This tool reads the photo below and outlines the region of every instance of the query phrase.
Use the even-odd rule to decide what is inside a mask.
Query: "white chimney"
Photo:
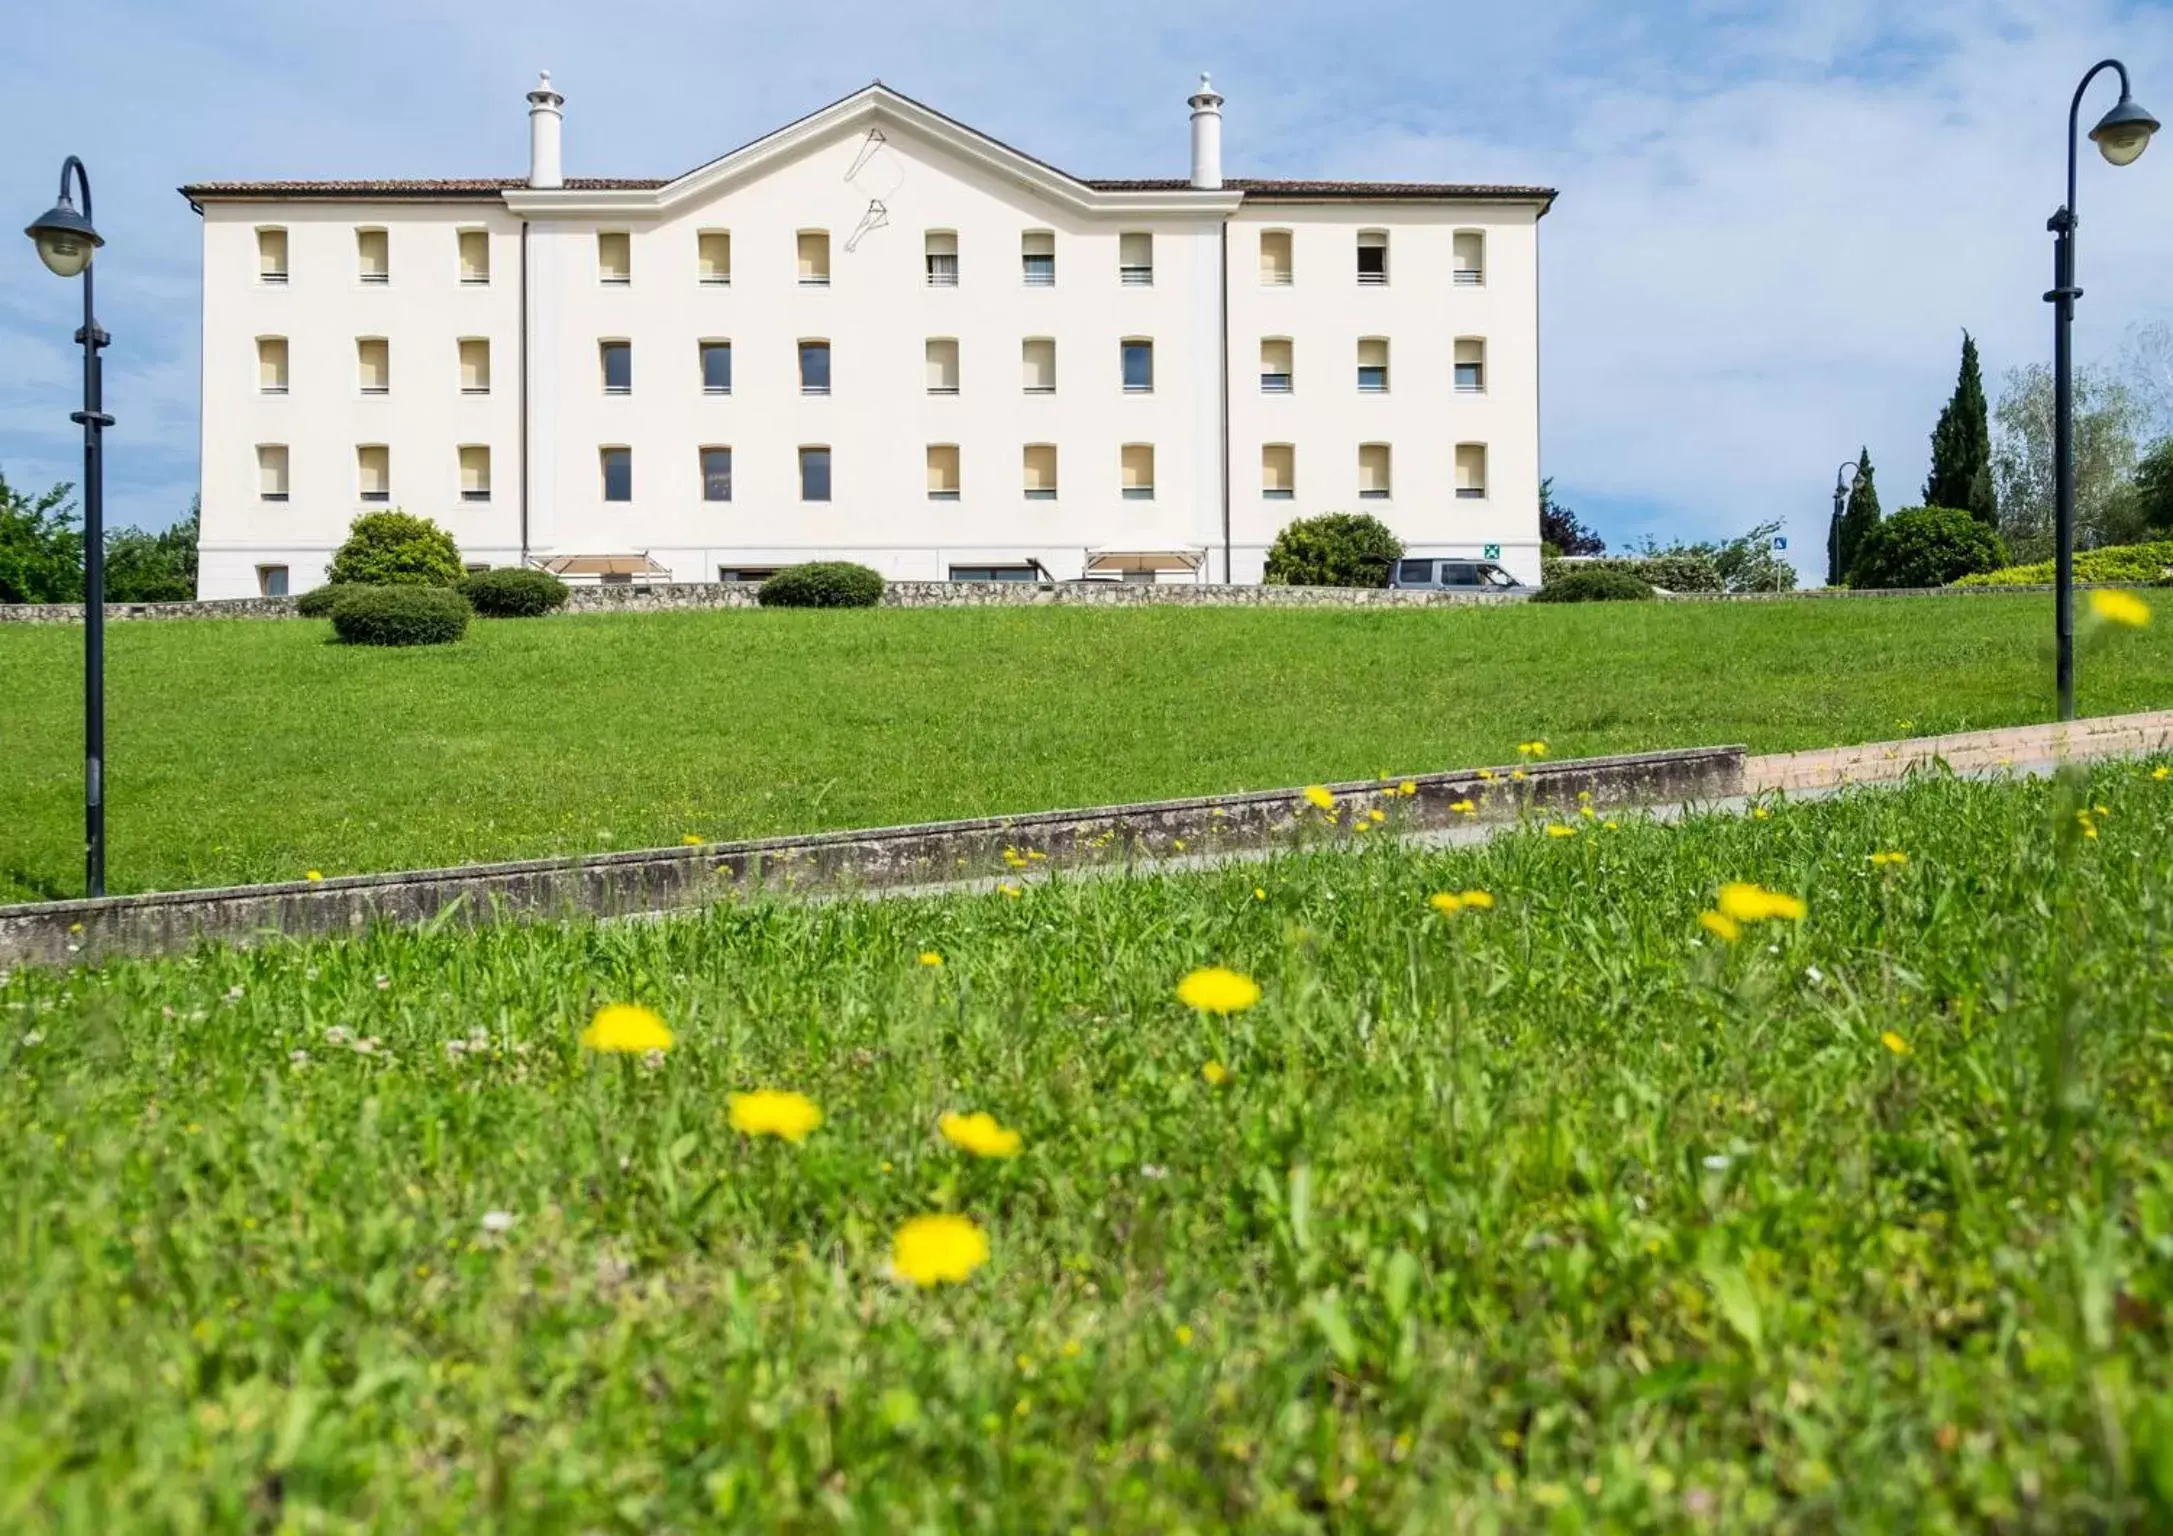
[[[1190,98],[1192,163],[1190,183],[1194,188],[1219,189],[1223,186],[1222,163],[1222,117],[1220,109],[1224,98],[1213,90],[1209,76],[1203,72],[1198,91]]]
[[[528,187],[542,189],[554,189],[563,187],[562,150],[563,97],[552,88],[548,71],[542,71],[536,89],[528,93],[531,153]]]

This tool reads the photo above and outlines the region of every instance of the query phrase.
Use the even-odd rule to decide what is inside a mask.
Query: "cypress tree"
[[[1931,470],[1924,489],[1924,504],[1964,509],[1984,525],[1997,527],[1997,509],[1991,474],[1991,453],[1987,407],[1977,349],[1973,339],[1965,330],[1957,384],[1934,429],[1931,442]]]
[[[1840,579],[1851,585],[1851,570],[1865,534],[1880,522],[1882,515],[1868,448],[1864,447],[1859,456],[1857,486],[1851,494],[1840,525],[1838,544],[1838,560]]]

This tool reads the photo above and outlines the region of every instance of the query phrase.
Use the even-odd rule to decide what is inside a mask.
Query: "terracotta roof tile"
[[[525,177],[502,178],[221,181],[193,183],[177,189],[192,200],[225,198],[428,199],[451,197],[489,197],[526,186]],[[664,178],[574,178],[566,178],[564,188],[575,191],[652,190],[668,184]]]
[[[1222,189],[1264,198],[1319,198],[1343,200],[1538,198],[1552,199],[1558,194],[1551,188],[1513,185],[1244,178],[1227,178]],[[1184,177],[1117,180],[1092,180],[1086,184],[1104,191],[1156,191],[1184,189],[1191,184]]]

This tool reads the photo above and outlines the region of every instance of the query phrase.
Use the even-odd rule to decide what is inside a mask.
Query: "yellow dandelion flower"
[[[1172,845],[1175,850],[1182,851],[1186,848],[1186,842],[1182,839],[1173,839]]]
[[[1593,798],[1592,792],[1588,790],[1580,790],[1577,794],[1576,798],[1579,803],[1589,803]]]
[[[1497,777],[1491,769],[1480,769],[1477,773],[1476,777],[1483,781],[1490,781]]]
[[[1224,1084],[1229,1076],[1228,1070],[1219,1061],[1209,1060],[1200,1069],[1203,1080],[1211,1087],[1218,1087]]]
[[[2098,589],[2090,592],[2090,604],[2093,614],[2100,620],[2121,626],[2138,628],[2146,626],[2150,622],[2151,611],[2147,603],[2132,593],[2120,590]]]
[[[1316,784],[1306,787],[1303,792],[1304,798],[1317,808],[1323,811],[1332,810],[1336,803],[1334,795],[1325,786]]]
[[[1482,889],[1467,889],[1461,893],[1461,899],[1465,907],[1480,910],[1491,910],[1495,904],[1495,899],[1490,893]]]
[[[683,835],[681,839],[682,844],[686,846],[702,846],[705,840],[698,834],[689,833]]]
[[[1452,813],[1468,816],[1475,815],[1476,809],[1475,803],[1469,797],[1452,803],[1449,808]]]
[[[321,871],[315,869],[311,869],[306,872],[305,878],[309,881],[313,882],[322,881],[324,877]]]
[[[1620,826],[1618,821],[1610,819],[1603,823],[1604,830],[1619,830]]]
[[[1741,938],[1741,927],[1734,919],[1719,911],[1707,910],[1698,914],[1698,921],[1701,927],[1727,943],[1733,944]]]
[[[1373,823],[1362,819],[1354,822],[1352,829],[1353,833],[1362,834],[1370,831]]]
[[[2164,781],[2173,775],[2173,770],[2165,766],[2160,766],[2153,770],[2151,777],[2157,781]]]
[[[1574,825],[1562,824],[1548,824],[1545,830],[1550,837],[1561,838],[1567,838],[1579,835],[1580,829]]]
[[[1869,862],[1876,867],[1897,867],[1905,865],[1909,862],[1909,856],[1906,852],[1896,851],[1876,851],[1869,856]]]
[[[1772,813],[1770,808],[1761,805],[1753,808],[1752,817],[1757,820],[1766,820],[1771,818]]]
[[[922,951],[918,956],[918,963],[925,967],[942,967],[945,963],[945,958],[940,952],[933,950]]]
[[[1909,1054],[1911,1049],[1903,1037],[1890,1030],[1882,1033],[1880,1039],[1883,1046],[1891,1053],[1898,1056]]]
[[[1405,798],[1415,796],[1418,791],[1418,787],[1415,781],[1411,779],[1404,779],[1397,785],[1397,793]]]
[[[1721,912],[1740,923],[1765,921],[1771,919],[1801,921],[1808,908],[1803,900],[1792,895],[1767,890],[1749,882],[1732,882],[1721,887],[1716,903]]]
[[[1598,820],[1598,813],[1588,804],[1579,806],[1579,813],[1583,818]]]
[[[1429,904],[1435,911],[1444,915],[1454,915],[1460,911],[1464,904],[1463,899],[1459,894],[1450,892],[1439,892],[1429,896]]]
[[[975,1112],[963,1115],[947,1111],[939,1118],[939,1131],[947,1142],[978,1157],[1006,1159],[1017,1157],[1021,1149],[1021,1137],[1017,1131],[1004,1129],[988,1112]]]
[[[1523,781],[1527,777],[1522,769],[1516,769],[1511,772],[1510,777],[1512,781]]]
[[[980,1227],[967,1217],[946,1213],[913,1217],[900,1226],[893,1238],[891,1268],[896,1277],[924,1288],[947,1282],[962,1283],[989,1259],[987,1236]]]
[[[1264,901],[1268,898],[1265,889],[1256,886],[1253,891],[1253,896],[1256,901]]]
[[[1001,894],[1007,898],[1018,899],[1023,895],[1022,889],[1016,885],[1005,883],[998,887]]]
[[[1060,1352],[1065,1359],[1077,1359],[1083,1352],[1083,1345],[1075,1338],[1066,1340]]]
[[[1543,739],[1526,742],[1518,743],[1516,749],[1519,756],[1536,758],[1546,756],[1547,746]]]
[[[645,1054],[652,1051],[668,1051],[673,1045],[673,1034],[656,1013],[645,1007],[629,1004],[612,1004],[600,1009],[580,1036],[580,1044],[587,1049],[603,1053]]]
[[[1256,982],[1244,974],[1219,966],[1196,969],[1183,978],[1177,989],[1178,999],[1187,1006],[1203,1012],[1225,1015],[1242,1012],[1254,1006],[1260,1000],[1261,990]]]
[[[1385,821],[1385,813],[1377,807],[1368,811],[1368,819],[1375,824]]]
[[[1175,1342],[1181,1347],[1188,1347],[1194,1340],[1194,1331],[1187,1325],[1180,1324],[1174,1331]]]
[[[747,1136],[775,1136],[795,1145],[800,1144],[824,1122],[822,1113],[812,1100],[796,1092],[772,1090],[758,1090],[728,1095],[730,1123],[734,1129]]]

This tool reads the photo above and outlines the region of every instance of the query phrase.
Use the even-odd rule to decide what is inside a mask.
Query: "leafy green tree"
[[[83,595],[83,547],[70,485],[62,482],[37,498],[13,489],[0,475],[0,603],[81,602]]]
[[[1853,584],[1851,577],[1857,555],[1868,532],[1880,523],[1882,515],[1873,466],[1866,447],[1862,447],[1858,464],[1856,488],[1850,495],[1839,529],[1837,556],[1838,577],[1844,583]]]
[[[1861,588],[1911,588],[1943,586],[1965,575],[1996,570],[2007,563],[2006,551],[1998,535],[1962,509],[1926,507],[1905,509],[1868,530],[1858,549],[1848,584]]]
[[[1265,576],[1266,584],[1348,587],[1387,587],[1394,563],[1402,557],[1404,546],[1386,526],[1371,515],[1336,512],[1293,521],[1279,533],[1268,553]]]
[[[2134,478],[2137,515],[2145,527],[2158,532],[2173,531],[2173,436],[2158,442],[2139,462]]]
[[[1951,398],[1942,411],[1931,437],[1931,470],[1923,492],[1925,505],[1962,508],[1988,527],[1998,527],[1998,514],[1992,474],[1992,451],[1987,406],[1977,348],[1972,337],[1964,331],[1958,380]]]
[[[334,555],[327,580],[332,584],[457,586],[466,574],[454,539],[429,519],[391,510],[361,514],[352,523],[349,538]]]
[[[196,594],[200,500],[196,500],[186,516],[158,534],[132,528],[113,531],[107,535],[105,585],[109,602],[163,602],[192,600]]]
[[[2131,478],[2137,463],[2137,438],[2150,416],[2146,403],[2129,383],[2103,367],[2077,364],[2074,374],[2074,428],[2076,545],[2083,549],[2131,541],[2140,530]],[[1994,458],[2001,536],[2020,563],[2049,558],[2053,551],[2056,496],[2054,450],[2054,381],[2049,364],[2009,370],[1994,414],[1999,436]]]
[[[1597,556],[1606,550],[1605,540],[1580,522],[1573,510],[1556,502],[1551,493],[1552,476],[1542,480],[1540,488],[1540,535],[1543,546],[1552,546],[1556,556]]]

